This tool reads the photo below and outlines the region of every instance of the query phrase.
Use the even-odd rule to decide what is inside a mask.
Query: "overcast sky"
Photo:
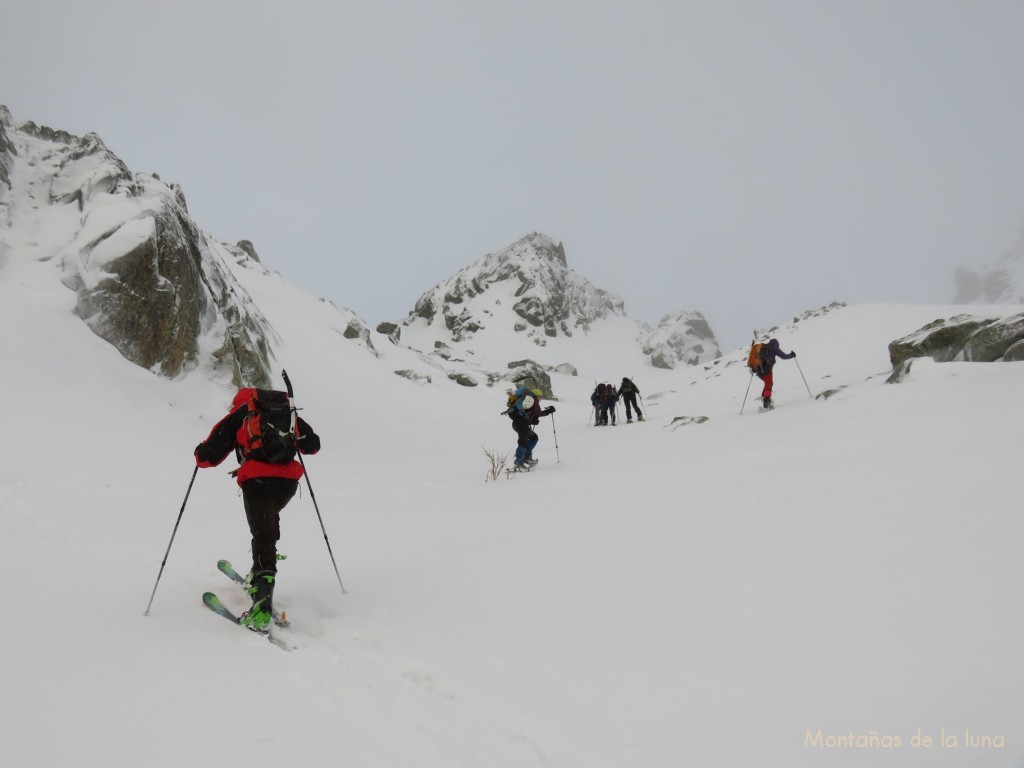
[[[1024,238],[1024,8],[1022,0],[658,0],[547,0],[418,2],[143,0],[5,0],[0,11],[0,98],[18,122],[30,120],[81,135],[94,130],[133,171],[152,171],[182,186],[198,225],[223,241],[252,240],[263,261],[291,281],[362,315],[370,324],[403,318],[423,291],[479,258],[537,230],[564,242],[570,268],[624,299],[629,316],[652,323],[675,310],[702,310],[726,349],[744,344],[752,328],[784,322],[805,310],[831,302],[945,302],[954,297],[953,267],[990,264]]]

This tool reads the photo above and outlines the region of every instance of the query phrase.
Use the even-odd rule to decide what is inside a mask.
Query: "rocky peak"
[[[622,300],[594,286],[568,268],[564,247],[544,234],[532,233],[496,253],[489,254],[423,294],[403,325],[425,325],[433,329],[437,340],[458,342],[466,341],[485,328],[496,325],[522,334],[543,345],[545,337],[570,336],[578,330],[586,331],[594,321],[612,314],[624,315]]]

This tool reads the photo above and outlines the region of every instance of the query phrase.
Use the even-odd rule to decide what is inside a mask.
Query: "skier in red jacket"
[[[272,600],[277,570],[277,543],[280,538],[280,513],[294,495],[303,472],[303,465],[295,459],[295,450],[311,456],[320,450],[320,439],[309,425],[296,415],[285,393],[245,388],[236,393],[231,412],[215,425],[206,439],[195,448],[196,463],[200,468],[216,467],[234,450],[240,463],[239,469],[232,473],[241,488],[246,515],[251,535],[252,568],[247,579],[253,606],[242,618],[242,624],[258,630],[267,629],[272,617]],[[278,430],[274,434],[269,411],[261,408],[262,403],[280,413],[285,412],[287,430]],[[275,439],[279,447],[271,453],[267,447]]]

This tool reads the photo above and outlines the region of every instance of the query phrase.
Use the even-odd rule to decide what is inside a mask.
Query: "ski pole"
[[[330,558],[343,594],[348,594],[343,585],[339,570],[334,556],[324,524],[309,478],[308,472],[305,467],[302,454],[297,452],[296,454],[303,468],[306,481],[309,492],[314,505]]]
[[[751,369],[750,379],[748,382],[748,386],[744,398],[743,403],[741,406],[740,415],[742,415],[747,397],[749,395],[749,391],[754,375],[753,369]],[[757,334],[756,328],[753,333],[752,345],[756,344]],[[748,354],[748,367],[749,365],[749,356]]]
[[[553,430],[555,447],[556,449],[556,463],[560,463],[560,459],[557,438],[557,430],[555,427],[554,413],[550,413]]]
[[[166,551],[157,576],[151,596],[144,615],[148,616],[154,597],[168,558],[170,550],[177,532],[180,523],[195,479],[199,468],[197,464],[195,468],[182,505],[178,516]]]
[[[808,385],[798,361],[794,356],[794,362],[796,362],[798,370],[804,382],[807,389],[809,396],[813,401],[814,397]]]
[[[742,415],[745,405],[746,400],[749,394],[749,391],[754,375],[755,374],[751,373],[750,378],[748,382],[748,386],[744,398],[743,403],[741,406],[740,415]]]
[[[343,594],[347,594],[342,581],[340,574],[318,505],[315,496],[301,452],[296,451],[296,455],[303,469],[303,473],[319,522],[333,567],[341,589]],[[290,380],[285,370],[282,370],[282,377],[285,382],[289,398],[294,398],[293,388]]]

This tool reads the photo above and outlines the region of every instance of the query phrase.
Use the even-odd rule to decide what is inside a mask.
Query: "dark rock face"
[[[971,361],[989,362],[1004,359],[1007,351],[1014,345],[1024,338],[1024,313],[994,322],[981,329],[970,338],[964,346],[964,359]]]
[[[918,330],[889,344],[889,352],[893,370],[889,382],[898,382],[906,375],[914,358],[928,357],[938,362],[947,362],[957,360],[973,362],[1013,361],[1018,354],[1024,353],[1024,313],[1009,317],[1000,319],[978,317],[969,315],[959,315],[946,319],[938,319]]]
[[[914,357],[930,357],[937,362],[945,362],[953,360],[960,354],[968,340],[980,329],[992,323],[991,319],[981,319],[966,315],[960,315],[947,319],[938,319],[911,334],[889,343],[890,362],[895,370],[904,360]]]
[[[0,199],[2,199],[4,191],[12,188],[9,173],[13,165],[13,157],[17,155],[17,151],[7,134],[6,128],[10,126],[10,114],[6,107],[0,105]]]
[[[68,233],[68,242],[60,248],[64,284],[78,294],[74,311],[99,336],[114,346],[125,358],[162,376],[176,377],[205,363],[213,370],[229,371],[235,386],[270,386],[271,330],[227,265],[232,253],[207,238],[188,215],[183,192],[175,185],[166,185],[155,174],[133,174],[93,133],[81,138],[29,122],[13,129],[8,111],[0,107],[0,165],[24,161],[28,180],[21,196],[29,201],[12,213],[24,227],[59,218]],[[201,346],[210,357],[200,361]],[[240,243],[237,253],[251,250]],[[52,249],[39,257],[51,258]]]
[[[373,344],[370,330],[360,318],[353,317],[347,324],[342,334],[343,337],[350,340],[356,340],[359,342],[376,357],[377,352]]]
[[[250,258],[259,263],[260,259],[256,250],[252,242],[248,240],[240,240],[235,246],[246,253]]]
[[[1016,342],[1009,347],[1004,354],[1003,360],[1009,362],[1013,361],[1014,362],[1024,360],[1024,339]]]
[[[90,287],[80,279],[71,283],[80,296],[75,311],[97,335],[114,345],[127,359],[162,376],[175,377],[199,365],[199,337],[218,315],[224,327],[221,345],[212,352],[216,367],[230,367],[232,382],[237,386],[271,387],[271,352],[265,320],[251,307],[245,305],[247,297],[227,270],[210,257],[201,233],[182,211],[165,208],[154,215],[154,234],[124,255],[108,260],[102,269],[111,276]]]
[[[103,268],[111,276],[89,289],[83,281],[77,287],[79,298],[75,311],[95,333],[116,347],[126,358],[139,365],[168,377],[176,376],[197,359],[201,319],[208,306],[201,273],[201,255],[196,245],[195,233],[188,232],[188,225],[172,214],[163,214],[156,217],[154,235],[118,258],[110,259]]]
[[[378,324],[375,330],[379,333],[387,336],[389,341],[393,344],[398,345],[401,339],[401,326],[395,323],[385,321]]]

